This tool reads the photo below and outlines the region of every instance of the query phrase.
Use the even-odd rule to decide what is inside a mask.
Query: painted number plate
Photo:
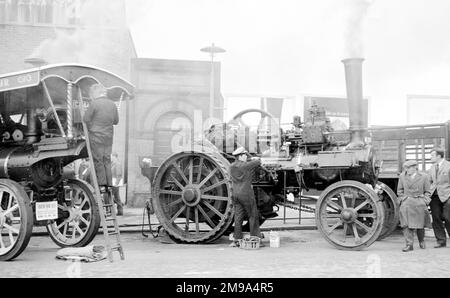
[[[42,203],[37,202],[36,205],[36,217],[37,221],[49,220],[53,220],[58,218],[58,205],[57,201],[52,201],[54,202],[40,202]]]

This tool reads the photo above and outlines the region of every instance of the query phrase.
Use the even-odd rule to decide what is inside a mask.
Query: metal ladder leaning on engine
[[[113,251],[118,251],[120,255],[121,260],[125,260],[124,252],[120,237],[120,231],[117,219],[117,214],[112,195],[110,190],[108,190],[108,202],[103,202],[102,198],[92,157],[92,152],[90,144],[89,135],[86,123],[82,122],[84,134],[88,151],[90,172],[91,180],[94,187],[96,200],[99,208],[99,212],[107,250],[109,262],[114,262]],[[82,106],[81,111],[82,118],[84,115],[84,110]],[[116,240],[113,244],[110,237]],[[113,224],[113,226],[108,226],[109,222]],[[109,230],[113,227],[113,231]]]

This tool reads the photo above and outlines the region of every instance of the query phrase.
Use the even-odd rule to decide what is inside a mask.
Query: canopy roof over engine
[[[21,98],[20,92],[12,92],[38,86],[44,81],[48,88],[53,93],[66,93],[66,87],[68,83],[78,85],[83,91],[83,96],[86,91],[86,87],[96,83],[100,83],[108,89],[108,94],[111,99],[118,102],[124,92],[129,98],[133,98],[134,86],[124,79],[108,71],[92,66],[76,64],[55,64],[8,74],[0,75],[0,93],[6,92],[10,92],[13,99],[15,94]]]

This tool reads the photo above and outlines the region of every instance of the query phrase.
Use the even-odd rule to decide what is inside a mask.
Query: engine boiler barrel
[[[23,147],[13,147],[9,148],[0,148],[0,178],[5,179],[11,179],[16,181],[20,181],[24,179],[28,179],[31,175],[31,167],[34,161],[34,159],[31,152]]]
[[[362,73],[362,66],[364,59],[360,58],[353,58],[349,59],[342,60],[345,66],[346,84],[349,111],[350,130],[352,131],[352,143],[363,142],[363,132],[367,129],[368,125],[366,121],[367,117],[367,113],[363,106],[363,96]]]

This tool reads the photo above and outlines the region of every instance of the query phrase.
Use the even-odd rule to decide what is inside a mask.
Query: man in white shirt
[[[446,247],[447,240],[446,231],[450,235],[450,163],[444,159],[445,153],[443,149],[434,149],[431,153],[431,160],[434,164],[429,171],[431,182],[431,186],[430,191],[432,195],[430,206],[432,214],[434,234],[437,240],[437,244],[434,248],[439,248]]]

